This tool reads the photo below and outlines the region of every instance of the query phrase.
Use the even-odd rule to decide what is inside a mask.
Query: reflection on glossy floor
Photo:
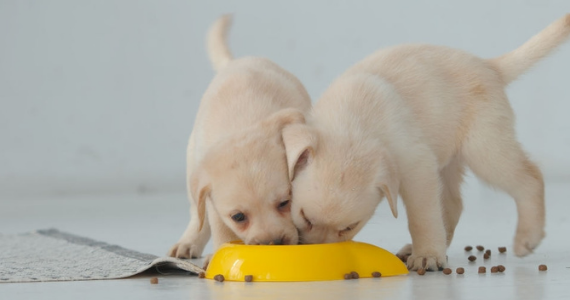
[[[570,202],[570,185],[564,182],[547,182],[547,237],[534,254],[522,259],[514,257],[511,252],[501,255],[496,248],[505,245],[510,250],[516,221],[514,202],[506,196],[481,187],[476,181],[470,180],[464,189],[465,211],[448,254],[451,268],[465,267],[465,275],[445,275],[440,272],[430,272],[423,276],[412,274],[401,277],[344,281],[294,283],[222,283],[185,276],[159,276],[159,284],[151,285],[147,276],[118,280],[48,283],[0,284],[1,299],[109,299],[312,299],[568,299],[570,292],[570,242],[568,238]],[[22,199],[0,199],[0,233],[19,233],[41,228],[52,227],[143,252],[161,255],[176,241],[186,225],[188,204],[182,194],[129,195],[34,198]],[[361,241],[372,243],[395,252],[409,240],[405,216],[393,219],[386,204],[382,203],[373,219],[356,238]],[[469,263],[463,247],[467,245],[475,246],[480,244],[492,250],[491,258],[483,261],[482,254],[474,250],[478,257],[477,262]],[[499,264],[507,266],[504,273],[490,274],[490,267]],[[538,272],[538,264],[548,264],[548,272]],[[487,274],[477,274],[478,266],[487,266]]]

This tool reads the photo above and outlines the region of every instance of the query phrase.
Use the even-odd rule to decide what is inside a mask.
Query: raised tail
[[[513,81],[540,60],[551,52],[558,46],[564,42],[570,35],[570,14],[566,14],[563,18],[559,19],[551,24],[539,33],[534,36],[521,46],[514,50],[499,57],[487,60],[492,64],[495,65],[502,76],[503,80],[507,84]]]
[[[207,50],[209,57],[215,71],[217,71],[224,67],[225,65],[233,59],[232,55],[229,48],[227,44],[227,34],[229,30],[231,23],[232,15],[223,15],[212,25],[208,33],[207,38]]]

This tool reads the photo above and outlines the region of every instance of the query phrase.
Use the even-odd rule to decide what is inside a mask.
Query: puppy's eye
[[[237,213],[231,216],[232,220],[236,222],[237,223],[241,223],[245,221],[246,219],[246,218],[245,214],[240,212],[241,213]]]
[[[287,210],[290,206],[290,202],[292,201],[289,200],[284,200],[286,201],[282,201],[278,206],[278,209],[283,211]]]
[[[350,225],[344,229],[339,232],[341,234],[343,234],[353,230],[358,224],[360,222],[356,222],[356,223]]]

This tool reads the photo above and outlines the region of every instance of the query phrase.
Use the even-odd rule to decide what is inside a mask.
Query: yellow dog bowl
[[[209,263],[205,277],[210,279],[219,274],[223,275],[226,281],[244,281],[245,275],[251,275],[254,281],[315,281],[338,280],[344,279],[344,275],[353,271],[358,273],[360,278],[373,277],[372,272],[380,272],[382,277],[407,274],[408,270],[398,257],[383,249],[370,244],[359,242],[348,241],[338,243],[301,245],[245,245],[239,241],[225,244],[214,254]]]

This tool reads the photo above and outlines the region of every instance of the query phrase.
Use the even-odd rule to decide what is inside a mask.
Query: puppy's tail
[[[551,24],[518,48],[497,58],[489,59],[490,63],[496,66],[506,84],[515,80],[518,76],[522,74],[537,62],[551,52],[568,38],[570,34],[570,14],[566,14],[563,18],[559,19]]]
[[[212,25],[208,33],[207,38],[207,51],[211,62],[213,66],[214,70],[218,71],[230,62],[233,58],[229,48],[227,44],[227,34],[231,25],[232,16],[228,14],[221,17]]]

